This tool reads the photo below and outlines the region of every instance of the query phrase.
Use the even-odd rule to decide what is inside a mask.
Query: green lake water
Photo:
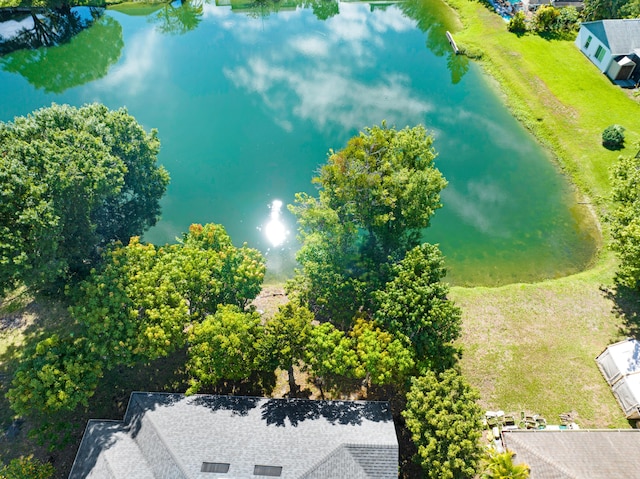
[[[267,254],[269,278],[276,280],[291,274],[297,245],[295,220],[284,207],[278,220],[287,238],[275,248],[266,238],[273,200],[291,203],[297,191],[314,192],[310,181],[331,148],[340,149],[359,129],[385,121],[398,127],[423,123],[435,135],[436,163],[450,183],[442,196],[444,207],[437,212],[424,239],[439,244],[447,259],[450,280],[455,283],[492,285],[562,276],[584,269],[594,257],[597,234],[585,206],[578,203],[567,183],[532,137],[512,118],[475,65],[452,53],[443,33],[451,29],[448,10],[439,2],[373,3],[334,3],[318,0],[307,8],[282,1],[276,4],[228,5],[173,6],[108,12],[65,45],[35,50],[22,50],[0,57],[0,120],[7,121],[53,102],[77,105],[97,101],[111,108],[126,107],[146,129],[157,128],[162,144],[160,161],[171,173],[171,184],[163,201],[161,221],[144,238],[158,244],[172,242],[193,223],[223,223],[236,245],[245,242]]]

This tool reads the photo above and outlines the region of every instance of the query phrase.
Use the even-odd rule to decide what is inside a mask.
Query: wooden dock
[[[459,54],[459,50],[450,32],[448,31],[446,31],[446,35],[447,39],[453,50],[456,55]]]

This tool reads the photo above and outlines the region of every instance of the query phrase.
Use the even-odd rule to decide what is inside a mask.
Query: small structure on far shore
[[[613,393],[624,412],[627,419],[640,420],[640,342],[634,339],[629,339],[610,345],[596,358],[597,364],[606,381],[611,387]]]
[[[450,32],[448,31],[446,31],[446,35],[447,39],[453,50],[456,55],[459,54],[459,50]]]

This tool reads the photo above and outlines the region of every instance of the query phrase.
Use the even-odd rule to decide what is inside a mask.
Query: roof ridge
[[[341,451],[345,450],[353,460],[356,465],[365,473],[364,469],[362,467],[348,449],[348,444],[342,443],[309,468],[303,474],[299,476],[299,479],[303,479],[307,477],[312,473],[317,470],[320,466],[324,464],[331,458],[337,455]]]
[[[514,441],[519,443],[519,447],[523,448],[543,462],[549,465],[565,475],[567,477],[571,479],[582,479],[578,476],[573,474],[561,465],[557,464],[553,461],[549,460],[548,456],[547,456],[528,446],[527,442],[520,442],[516,440]],[[518,432],[514,431],[504,431],[510,434],[516,432],[515,436],[512,436],[512,440],[519,434],[534,434],[538,431],[522,431]],[[558,433],[562,433],[562,431],[558,431]]]

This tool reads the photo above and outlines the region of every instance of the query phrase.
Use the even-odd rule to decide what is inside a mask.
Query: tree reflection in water
[[[4,71],[20,74],[32,85],[47,92],[61,93],[70,88],[104,77],[111,66],[117,62],[124,46],[121,25],[111,16],[100,16],[101,12],[95,11],[96,15],[91,17],[90,21],[78,20],[76,15],[67,15],[65,20],[56,14],[48,17],[50,21],[40,21],[39,27],[28,28],[32,33],[21,32],[22,43],[21,49],[0,57],[0,66]],[[24,48],[34,48],[30,42],[36,35],[55,42],[51,45],[33,49]],[[35,29],[44,30],[45,34],[36,33]],[[79,30],[77,25],[84,25]],[[63,43],[62,39],[68,42]]]
[[[202,19],[203,13],[203,0],[181,0],[175,2],[167,3],[159,10],[150,17],[150,22],[156,24],[159,31],[165,34],[184,34],[197,28]]]
[[[463,55],[455,55],[446,37],[446,31],[454,32],[459,29],[455,15],[444,2],[432,2],[424,0],[407,0],[398,4],[403,13],[417,22],[417,27],[427,35],[426,47],[439,57],[447,55],[447,66],[451,74],[452,83],[457,84],[468,70],[469,66],[469,59]]]

